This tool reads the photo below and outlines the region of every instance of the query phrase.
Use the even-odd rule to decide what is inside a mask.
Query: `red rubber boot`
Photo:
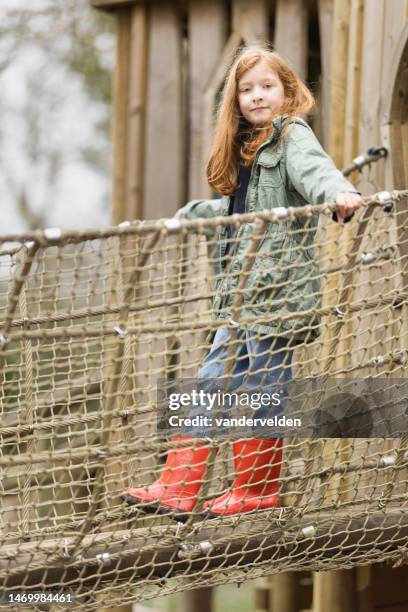
[[[122,498],[130,504],[140,504],[143,508],[159,507],[159,510],[174,510],[181,513],[189,513],[195,508],[196,498],[203,484],[202,479],[210,449],[210,446],[200,443],[190,447],[182,447],[169,451],[164,469],[159,479],[150,485],[144,487],[130,488],[122,494]],[[181,441],[194,440],[194,438],[178,436],[172,439]]]
[[[233,443],[234,461],[236,477],[231,490],[219,497],[204,504],[204,509],[209,510],[212,515],[232,515],[280,507],[279,488],[279,481],[282,459],[282,439],[273,439],[253,438]]]

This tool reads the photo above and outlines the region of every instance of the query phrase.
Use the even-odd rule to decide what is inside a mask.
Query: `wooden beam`
[[[344,132],[346,101],[347,79],[348,49],[350,14],[350,0],[334,0],[333,27],[331,62],[331,94],[330,98],[331,106],[330,116],[331,120],[331,126],[329,144],[329,152],[338,167],[344,167]]]
[[[406,9],[407,4],[406,0],[393,0],[392,3],[386,1],[384,8],[384,22],[383,59],[382,71],[383,71],[382,79],[383,81],[388,79],[388,75],[393,68],[394,54],[399,42],[400,36],[407,22]]]
[[[314,593],[313,612],[351,612],[357,612],[354,579],[354,572],[351,570],[339,570],[335,571],[314,573]]]
[[[128,113],[129,93],[128,86],[130,75],[130,29],[131,17],[130,8],[125,8],[118,11],[116,26],[116,55],[113,85],[113,191],[112,214],[112,223],[116,224],[124,220],[126,207],[126,185],[128,142]]]
[[[385,87],[390,86],[393,93],[395,82],[390,82],[390,75],[395,72],[395,65],[399,64],[400,57],[396,53],[400,37],[404,27],[407,22],[406,11],[406,0],[394,0],[394,3],[385,2],[384,9],[383,26],[382,59],[381,90],[380,103],[383,108],[384,105],[382,96],[389,101],[390,93]],[[389,189],[398,188],[393,186],[395,178],[395,172],[393,168],[393,162],[396,161],[396,167],[400,166],[399,162],[403,156],[394,149],[402,150],[402,136],[399,123],[392,122],[388,133],[381,126],[389,122],[385,114],[379,115],[379,131],[384,140],[383,145],[390,147],[390,144],[394,150],[385,164],[378,165],[376,169],[376,179],[384,188]],[[390,141],[395,137],[394,147]]]
[[[273,584],[271,596],[271,604],[272,602],[271,610],[282,612],[298,612],[299,608],[298,595],[298,575],[294,572],[283,572],[273,576]]]
[[[379,123],[382,59],[383,55],[382,48],[384,21],[384,10],[385,4],[384,0],[366,0],[364,18],[364,35],[362,55],[361,103],[360,112],[359,149],[365,151],[371,146],[376,146],[379,142]],[[376,180],[376,168],[372,169],[373,180]]]
[[[330,97],[330,120],[329,143],[328,150],[338,168],[342,167],[344,158],[344,133],[347,75],[348,38],[350,11],[350,0],[334,0],[332,28],[332,33]],[[332,361],[342,347],[340,337],[335,348],[335,356],[332,352],[334,337],[335,326],[330,325],[331,316],[324,319],[322,336],[323,354],[322,368],[325,369],[330,361],[340,367],[344,366],[347,355],[343,355],[341,361]],[[344,248],[341,238],[344,234],[347,239],[347,232],[341,232],[344,228],[338,224],[332,224],[327,228],[328,239],[324,254],[329,266],[334,262],[338,261]],[[340,282],[340,274],[333,274],[326,283],[323,298],[325,304],[336,304],[339,297],[337,293]]]
[[[333,0],[318,0],[319,31],[320,35],[321,56],[322,74],[321,113],[323,117],[323,146],[328,149],[330,134],[330,102],[331,70],[332,40],[333,14]]]
[[[350,163],[359,153],[359,121],[361,82],[361,71],[363,34],[364,0],[351,0],[349,26],[349,38],[348,43],[346,85],[345,109],[343,165]],[[347,354],[347,364],[344,358],[343,365],[351,365],[354,351],[360,343],[358,337],[352,334],[356,323],[349,319],[342,329],[343,340],[339,346],[339,352]],[[343,253],[350,253],[353,229],[350,223],[343,233]],[[356,278],[352,277],[350,285],[354,287],[358,285]],[[355,173],[350,180],[357,178]]]
[[[354,157],[358,155],[359,151],[359,145],[358,140],[361,82],[361,72],[363,37],[364,0],[351,0],[350,28],[348,58],[346,107],[345,114],[345,129],[344,158],[345,164],[350,163]]]
[[[356,589],[358,612],[374,612],[374,608],[372,584],[372,569],[370,565],[363,566],[356,567]]]
[[[240,32],[246,44],[253,44],[259,42],[266,42],[269,38],[269,3],[265,0],[232,0],[232,30],[236,32]]]
[[[133,5],[140,4],[152,4],[153,2],[157,3],[165,0],[91,0],[91,6],[96,9],[107,10],[117,10],[124,7],[129,7]]]
[[[206,159],[210,152],[214,126],[215,110],[215,103],[216,95],[220,89],[225,78],[227,70],[232,62],[237,50],[242,42],[242,35],[238,32],[232,32],[225,45],[218,62],[217,68],[210,80],[206,88],[204,95],[204,113],[202,136],[202,159]],[[207,184],[206,193],[203,193],[202,197],[211,197],[211,191]]]
[[[344,130],[346,111],[347,74],[349,41],[350,11],[350,0],[334,0],[332,30],[330,98],[330,113],[329,152],[338,168],[344,166]],[[333,612],[352,612],[356,610],[354,602],[354,576],[351,570],[339,570],[331,572],[319,573],[314,574],[313,612],[325,612],[329,609]],[[343,250],[340,243],[340,227],[333,225],[329,230],[330,242],[328,252],[329,261],[337,260]],[[343,342],[339,337],[336,348],[341,350],[342,358],[338,357],[335,363],[339,366],[345,365],[347,356],[345,352],[350,354],[350,347]],[[331,333],[326,332],[325,336],[324,355],[330,359],[334,356],[326,353],[331,353],[335,337],[331,338]],[[340,482],[335,479],[327,491],[328,497],[336,488],[336,500],[340,499],[342,487]],[[347,456],[347,440],[339,440],[339,449],[334,441],[333,452],[341,452]],[[332,282],[328,283],[327,290],[331,296],[330,300],[335,299],[335,290],[338,279],[333,275]]]
[[[183,598],[182,612],[197,612],[198,610],[201,612],[212,612],[213,608],[213,587],[202,587],[198,589],[189,590],[182,593]]]
[[[217,67],[227,35],[227,16],[226,5],[216,0],[201,0],[201,1],[189,3],[189,32],[190,36],[189,59],[189,137],[189,178],[188,199],[204,198],[208,191],[208,186],[205,174],[206,153],[203,148],[204,128],[204,96],[206,87]],[[211,39],[211,45],[207,44]]]
[[[171,2],[151,6],[150,21],[150,35],[148,69],[148,93],[145,162],[145,190],[144,213],[145,218],[154,219],[173,216],[176,211],[185,200],[186,191],[183,177],[184,165],[184,141],[186,128],[183,115],[181,53],[181,27],[177,7]]]
[[[255,600],[254,612],[269,612],[271,608],[271,600],[270,596],[271,592],[271,582],[275,576],[270,576],[268,577],[258,578],[255,582],[254,602]]]
[[[385,45],[388,49],[384,61],[389,68],[383,74],[380,111],[381,123],[380,129],[381,137],[381,143],[390,151],[384,167],[384,188],[389,190],[397,188],[401,185],[406,186],[408,181],[408,48],[408,22],[400,4],[396,2],[396,7],[400,9],[399,15],[401,24],[396,24],[389,14],[387,20],[399,32],[398,39],[390,33],[385,40]],[[406,286],[408,282],[408,262],[407,200],[396,203],[396,238],[400,259],[399,269],[401,286]],[[408,309],[404,306],[399,320],[391,331],[394,337],[398,337],[398,346],[406,347],[408,343]],[[387,3],[385,8],[388,12],[390,7]],[[393,56],[390,62],[391,47]]]
[[[408,72],[407,68],[408,58],[408,21],[405,19],[405,24],[393,48],[393,57],[388,73],[384,75],[382,91],[381,120],[381,132],[384,145],[388,147],[391,153],[387,161],[387,189],[396,188],[401,185],[405,186],[408,179],[408,153],[406,140],[404,136],[406,132],[408,120],[407,104],[408,94],[407,78]]]
[[[130,53],[129,94],[128,144],[125,211],[124,217],[129,220],[141,219],[143,215],[145,140],[147,80],[148,36],[148,22],[147,7],[139,4],[133,6],[131,12]]]
[[[258,518],[254,515],[249,523],[215,519],[194,525],[193,534],[180,541],[176,525],[151,526],[147,528],[97,533],[84,536],[80,550],[62,563],[60,555],[64,547],[70,551],[75,535],[59,539],[4,545],[0,562],[0,575],[3,591],[23,585],[25,589],[40,583],[44,586],[69,581],[73,590],[77,581],[82,586],[101,586],[114,575],[121,578],[116,583],[131,581],[136,596],[138,586],[144,594],[147,580],[153,578],[196,575],[201,570],[209,571],[219,567],[224,572],[248,570],[248,566],[263,566],[266,572],[275,573],[294,565],[322,570],[334,567],[340,563],[358,563],[369,557],[375,547],[377,557],[397,559],[406,543],[408,535],[407,513],[403,510],[395,509],[386,512],[380,511],[369,514],[366,510],[352,518],[349,510],[305,515],[287,520],[283,533],[272,518]],[[215,548],[194,558],[185,558],[180,554],[180,544],[195,546],[204,542],[212,542]],[[315,530],[312,538],[302,536],[302,529],[313,526]],[[333,606],[326,607],[323,612],[344,612],[333,600]],[[345,594],[338,591],[334,584],[340,602],[345,600]],[[98,557],[102,552],[107,557],[102,564]],[[346,612],[353,612],[353,607],[349,607]]]
[[[301,0],[277,0],[275,23],[275,36],[274,45],[276,49],[291,65],[298,74],[304,79],[307,77],[307,55],[308,23],[308,15],[306,3]]]

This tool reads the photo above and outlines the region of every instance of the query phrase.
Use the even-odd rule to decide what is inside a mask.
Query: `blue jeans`
[[[216,333],[210,350],[204,359],[198,373],[200,388],[214,394],[224,382],[223,390],[230,392],[241,390],[250,393],[273,393],[278,389],[282,389],[292,378],[291,364],[293,351],[293,346],[289,348],[290,340],[286,338],[274,337],[264,337],[254,332],[242,329],[237,329],[237,339],[232,370],[229,374],[227,385],[223,379],[231,334],[229,328],[219,328]],[[253,415],[259,418],[266,418],[280,414],[284,408],[284,398],[279,406],[260,406]],[[205,431],[201,428],[199,436],[211,436],[215,432]],[[192,409],[189,416],[193,417],[200,412],[202,414],[202,405],[200,410]],[[197,435],[196,428],[190,427],[188,433]],[[265,429],[261,435],[265,436]],[[228,413],[227,408],[223,412]],[[255,436],[255,430],[251,433]]]

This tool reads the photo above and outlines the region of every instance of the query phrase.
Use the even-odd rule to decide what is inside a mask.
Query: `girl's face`
[[[261,60],[254,66],[245,72],[238,83],[238,101],[241,113],[248,122],[256,126],[271,122],[273,117],[277,113],[284,103],[284,90],[282,82],[275,71],[270,68],[266,60]]]

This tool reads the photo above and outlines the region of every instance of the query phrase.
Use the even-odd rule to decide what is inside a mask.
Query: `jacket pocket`
[[[259,173],[258,184],[258,205],[259,209],[268,210],[275,207],[281,207],[286,202],[285,193],[285,185],[280,162],[282,155],[282,151],[270,152],[265,151],[260,156],[258,160]]]
[[[264,314],[273,310],[282,299],[284,299],[289,278],[289,269],[279,257],[275,257],[269,254],[261,254],[257,256],[247,283],[247,304],[249,309],[255,313]]]
[[[277,155],[270,154],[267,156],[260,156],[258,160],[258,165],[260,169],[259,174],[259,187],[278,187],[283,186],[284,183],[280,168],[280,164],[281,154],[275,154]]]
[[[275,163],[262,162],[259,158],[258,162],[259,168],[259,185],[261,188],[274,187],[283,187],[283,180],[279,164],[279,158]]]

